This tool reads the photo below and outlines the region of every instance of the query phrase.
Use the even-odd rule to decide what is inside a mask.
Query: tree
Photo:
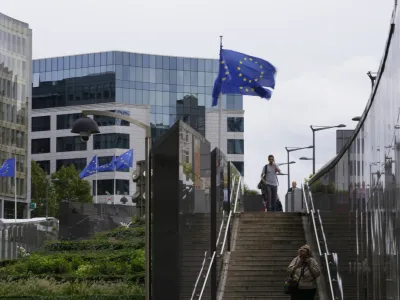
[[[244,184],[244,194],[251,195],[260,195],[260,192],[257,190],[250,189],[247,184]]]
[[[84,180],[79,177],[79,171],[75,169],[75,166],[71,164],[66,167],[62,166],[60,170],[52,174],[52,180],[56,196],[56,199],[58,203],[61,201],[65,200],[73,202],[80,202],[91,203],[93,200],[91,193],[91,186],[88,181]]]
[[[50,179],[44,171],[37,162],[31,160],[31,202],[36,203],[36,209],[32,211],[32,217],[46,217],[46,202],[48,202],[48,216],[55,216],[58,209],[58,205],[57,205],[53,187]]]

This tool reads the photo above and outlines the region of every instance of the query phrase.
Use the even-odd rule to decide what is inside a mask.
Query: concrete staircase
[[[226,283],[223,296],[223,300],[237,300],[241,299],[252,300],[270,299],[273,300],[290,299],[283,292],[283,282],[287,275],[287,268],[292,259],[297,255],[297,249],[306,243],[301,214],[297,213],[261,213],[242,213],[239,218],[239,223],[237,235],[236,235],[229,262]]]

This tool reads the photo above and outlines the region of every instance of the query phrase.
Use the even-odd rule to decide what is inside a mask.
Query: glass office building
[[[400,15],[396,13],[396,6],[393,15],[386,47],[378,74],[369,100],[360,121],[352,134],[340,149],[336,157],[319,171],[310,181],[316,208],[322,212],[322,221],[329,220],[324,226],[330,251],[338,253],[340,273],[343,281],[344,299],[400,299],[400,188],[400,99],[399,95],[400,67],[400,54],[398,50],[400,42],[400,32],[397,27],[400,23]],[[337,238],[334,234],[342,236]]]
[[[33,79],[34,83],[32,109],[39,109],[64,106],[72,106],[111,102],[116,102],[133,105],[150,105],[150,122],[153,129],[153,136],[156,137],[160,135],[179,119],[183,119],[201,133],[205,133],[205,108],[211,108],[211,97],[213,85],[218,71],[218,60],[210,59],[175,57],[111,51],[113,52],[91,53],[87,54],[34,60],[33,65]],[[229,110],[243,110],[242,95],[224,95],[222,98],[223,108]]]
[[[213,86],[218,72],[218,60],[212,59],[190,58],[111,51],[33,60],[32,119],[32,155],[48,173],[58,170],[61,165],[72,163],[79,169],[83,168],[94,153],[101,157],[110,158],[111,153],[95,150],[118,149],[128,149],[137,135],[126,130],[126,124],[102,117],[94,117],[102,133],[90,139],[87,145],[66,131],[80,115],[81,109],[105,109],[100,107],[110,106],[107,110],[121,110],[135,118],[140,118],[140,114],[135,109],[147,107],[150,115],[147,122],[151,126],[153,140],[157,139],[163,134],[178,120],[182,120],[204,136],[215,134],[216,125],[212,116],[218,114],[218,109],[211,107]],[[223,95],[222,102],[225,119],[222,136],[224,147],[243,171],[244,117],[242,95]],[[128,174],[120,174],[121,190],[125,193],[133,192]],[[113,191],[112,173],[110,178],[101,179],[108,181],[98,186],[107,186],[98,194]],[[115,131],[103,135],[104,129],[114,127]],[[135,153],[140,152],[142,146],[144,152],[144,145],[139,145],[134,149]],[[60,153],[68,153],[69,157],[59,157]],[[82,151],[94,152],[84,156]],[[76,153],[74,158],[70,153]]]
[[[28,149],[29,108],[31,96],[31,74],[32,54],[31,50],[32,34],[28,24],[17,20],[0,13],[0,163],[2,164],[7,158],[16,158],[16,178],[4,177],[0,178],[0,218],[14,218],[15,184],[16,183],[18,205],[17,206],[17,218],[29,217],[29,210],[27,206],[27,199],[30,199],[30,168],[26,168],[29,164]]]

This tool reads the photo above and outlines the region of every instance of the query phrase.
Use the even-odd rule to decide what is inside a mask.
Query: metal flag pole
[[[218,143],[218,147],[221,151],[221,145],[222,139],[221,141],[222,119],[222,90],[219,96],[218,102],[219,108],[219,130],[218,139],[219,139]],[[223,36],[220,36],[220,56],[221,58],[221,53],[223,46],[222,42],[223,38]],[[221,63],[220,61],[219,64]],[[220,66],[219,67],[220,69]]]
[[[96,195],[95,202],[97,205],[98,201],[98,158],[96,154],[96,179],[95,177],[96,183]]]
[[[16,224],[17,216],[17,174],[16,169],[17,171],[16,164],[16,156],[15,154],[14,163],[14,186],[15,200],[14,198],[15,202],[14,213],[15,222]]]
[[[116,166],[115,162],[116,156],[114,153],[113,165],[114,173],[114,192],[113,203],[115,206],[116,202],[115,204],[116,196]]]

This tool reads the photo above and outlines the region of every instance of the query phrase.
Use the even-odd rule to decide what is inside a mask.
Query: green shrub
[[[129,228],[123,227],[119,227],[114,229],[107,232],[104,232],[96,234],[94,238],[97,239],[103,239],[112,238],[117,240],[121,240],[128,241],[137,237],[144,237],[145,235],[145,228],[143,227],[137,227]]]

